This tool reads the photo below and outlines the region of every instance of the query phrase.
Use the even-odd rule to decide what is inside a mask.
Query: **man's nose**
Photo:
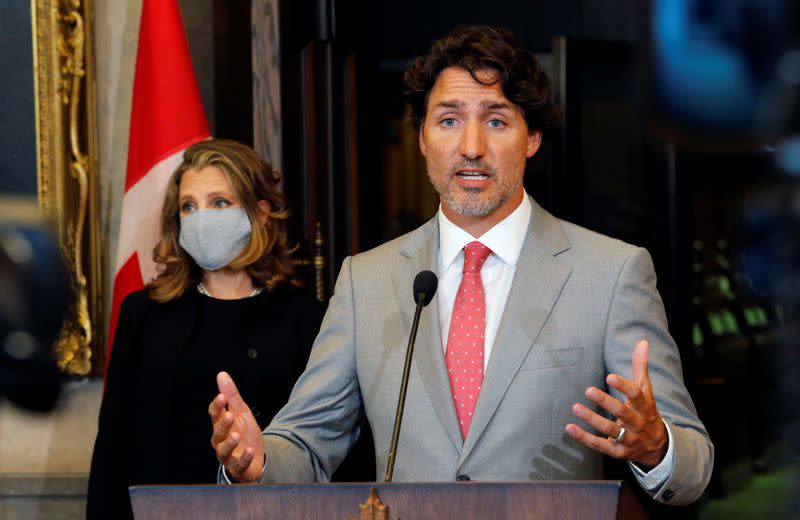
[[[476,121],[472,121],[465,125],[464,129],[461,136],[460,149],[459,151],[462,156],[468,159],[475,159],[485,156],[485,146],[486,146],[484,130],[480,122]]]

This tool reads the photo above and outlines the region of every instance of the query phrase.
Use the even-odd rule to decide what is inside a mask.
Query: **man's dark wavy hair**
[[[411,108],[410,121],[416,131],[420,131],[424,123],[429,95],[440,73],[448,67],[459,67],[468,71],[475,81],[484,84],[499,83],[506,98],[518,106],[522,111],[530,131],[548,129],[559,124],[561,117],[560,111],[553,104],[551,98],[551,82],[533,55],[519,45],[511,32],[501,27],[462,25],[457,27],[444,37],[433,42],[430,52],[417,58],[404,75],[404,93]],[[488,83],[479,79],[476,73],[487,70],[495,71],[496,75],[492,81]]]

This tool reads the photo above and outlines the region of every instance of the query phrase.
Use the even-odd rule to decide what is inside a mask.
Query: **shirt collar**
[[[467,243],[477,240],[491,249],[494,254],[506,264],[514,266],[518,261],[530,221],[532,206],[526,192],[519,206],[508,216],[477,239],[450,221],[441,210],[441,204],[437,214],[439,229],[439,259],[441,272],[450,266]]]

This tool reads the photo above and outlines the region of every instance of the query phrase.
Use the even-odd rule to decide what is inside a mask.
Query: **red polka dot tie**
[[[466,245],[462,279],[455,300],[450,325],[445,358],[455,407],[461,430],[462,438],[466,437],[483,380],[484,358],[485,296],[480,272],[484,263],[492,251],[479,242],[473,241]]]

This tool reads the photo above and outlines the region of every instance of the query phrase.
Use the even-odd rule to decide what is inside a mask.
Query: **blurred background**
[[[553,81],[555,101],[566,115],[562,127],[546,134],[541,150],[529,163],[525,181],[528,192],[555,216],[647,248],[653,256],[672,334],[679,345],[686,383],[716,446],[715,472],[705,497],[691,508],[658,507],[648,503],[655,518],[800,518],[798,463],[800,451],[800,348],[797,316],[800,306],[800,8],[792,0],[495,0],[391,1],[383,0],[180,0],[181,14],[212,135],[240,140],[253,145],[285,175],[284,189],[293,209],[292,235],[305,258],[318,253],[314,240],[319,225],[328,290],[345,256],[371,248],[414,228],[432,217],[438,207],[401,96],[403,70],[437,38],[462,22],[507,26],[536,55]],[[123,193],[131,92],[141,0],[90,3],[94,64],[96,147],[94,177],[97,248],[86,255],[98,274],[91,371],[85,376],[64,376],[66,396],[54,419],[27,415],[0,403],[0,513],[21,496],[73,496],[77,515],[94,436],[121,202]],[[32,56],[19,52],[32,37],[18,29],[30,26],[31,1],[13,0],[0,6],[3,68],[21,71],[2,85],[3,120],[0,135],[0,194],[37,200],[36,128],[31,129]],[[339,479],[374,478],[356,471],[370,458],[367,438]],[[37,439],[27,461],[19,456],[21,428]],[[607,467],[608,478],[624,478],[625,467]],[[35,498],[25,506],[44,513],[43,499]]]

